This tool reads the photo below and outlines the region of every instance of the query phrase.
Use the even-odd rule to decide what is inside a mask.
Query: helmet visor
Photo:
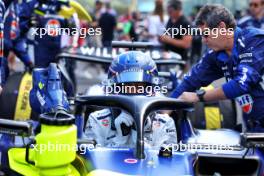
[[[145,73],[147,72],[139,71],[130,71],[128,72],[122,72],[119,74],[113,77],[112,76],[112,81],[117,84],[122,83],[126,83],[141,82],[153,84],[156,84],[153,75],[149,74]]]

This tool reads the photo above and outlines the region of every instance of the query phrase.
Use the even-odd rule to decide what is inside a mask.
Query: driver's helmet
[[[152,58],[148,55],[147,55],[140,51],[129,51],[120,55],[112,61],[112,62],[109,68],[108,75],[108,80],[110,85],[123,86],[131,85],[138,86],[154,86],[159,84],[158,73],[157,67],[156,64]]]

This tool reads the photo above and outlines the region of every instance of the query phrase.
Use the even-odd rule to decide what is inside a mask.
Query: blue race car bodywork
[[[183,116],[180,120],[180,124],[177,128],[177,132],[182,134],[178,144],[169,144],[162,149],[156,148],[149,148],[145,147],[141,152],[142,147],[139,142],[135,148],[118,148],[96,147],[86,151],[82,156],[91,164],[95,176],[98,171],[108,171],[115,174],[134,175],[145,175],[149,176],[156,175],[212,175],[216,174],[225,175],[262,175],[264,172],[264,165],[263,167],[264,155],[260,148],[250,148],[241,143],[241,133],[229,129],[209,130],[201,130],[193,129],[191,124],[187,117]],[[129,112],[134,115],[135,123],[140,126],[140,118],[144,118],[152,110],[180,108],[186,109],[191,105],[168,98],[161,97],[157,98],[147,97],[139,97],[135,96],[131,97],[119,96],[96,96],[92,97],[81,97],[78,101],[88,105],[96,105],[105,106],[109,105],[125,109]],[[170,156],[160,154],[160,151],[171,150],[172,155]],[[262,137],[259,138],[259,142],[264,141]],[[143,131],[141,127],[136,129]],[[140,112],[139,115],[134,112]],[[137,135],[141,136],[139,131]],[[137,142],[140,141],[139,136]]]

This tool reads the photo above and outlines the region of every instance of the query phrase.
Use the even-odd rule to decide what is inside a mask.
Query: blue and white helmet
[[[156,64],[152,58],[148,55],[147,55],[140,51],[129,51],[120,55],[115,59],[112,62],[109,68],[108,75],[108,79],[113,83],[118,84],[125,83],[123,84],[130,83],[146,83],[149,85],[158,85],[158,72]]]

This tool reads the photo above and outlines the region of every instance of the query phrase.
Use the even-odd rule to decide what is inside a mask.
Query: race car
[[[1,136],[0,150],[5,162],[1,164],[1,169],[4,165],[4,171],[10,175],[19,173],[23,175],[92,175],[97,175],[101,174],[108,175],[120,174],[127,175],[159,175],[163,173],[181,175],[210,175],[219,173],[225,175],[258,175],[263,172],[262,164],[263,156],[261,151],[257,148],[253,154],[254,149],[246,149],[260,146],[259,140],[262,140],[262,134],[243,134],[243,145],[240,144],[240,137],[239,133],[231,130],[218,130],[214,131],[206,130],[197,130],[193,128],[188,118],[191,109],[193,105],[177,100],[163,97],[121,96],[85,96],[77,97],[75,101],[76,110],[75,117],[69,114],[69,108],[62,89],[58,72],[54,64],[47,70],[38,70],[44,74],[43,80],[48,80],[48,84],[39,84],[36,82],[34,86],[40,91],[40,95],[45,95],[45,90],[54,87],[55,89],[47,92],[47,96],[43,96],[44,98],[57,100],[60,105],[57,109],[51,106],[46,109],[39,109],[41,114],[37,125],[27,122],[23,123],[3,120],[0,121],[0,132],[5,135]],[[101,147],[96,145],[96,141],[83,138],[83,120],[84,122],[83,110],[92,105],[94,106],[113,107],[125,110],[132,115],[137,133],[137,144],[133,147]],[[146,118],[152,111],[162,110],[164,109],[177,111],[177,117],[174,118],[177,128],[178,143],[162,145],[161,148],[153,147],[144,147],[144,134],[143,125]],[[39,147],[49,144],[61,144],[75,146],[75,151],[44,151]],[[13,138],[15,136],[31,136],[23,141],[18,147],[16,143],[7,143],[8,139]],[[239,166],[250,164],[252,168],[238,169],[230,172],[230,169],[226,169],[226,162],[232,168],[239,168]],[[212,169],[207,170],[207,165],[213,162]],[[50,163],[44,161],[55,161]],[[78,129],[74,124],[75,121]]]
[[[165,174],[170,175],[262,175],[264,171],[263,162],[263,153],[260,148],[263,144],[263,134],[252,134],[248,133],[240,134],[231,130],[199,130],[193,129],[188,118],[187,112],[191,110],[192,104],[169,98],[162,97],[122,96],[84,96],[76,98],[76,103],[80,106],[90,106],[90,105],[121,108],[133,115],[137,131],[137,143],[135,147],[130,148],[118,147],[101,147],[96,145],[95,141],[90,141],[84,138],[77,139],[77,129],[74,124],[74,116],[58,113],[55,117],[51,114],[41,114],[40,119],[41,131],[35,130],[35,137],[32,132],[32,124],[25,122],[14,122],[7,120],[0,119],[0,129],[1,133],[25,136],[31,136],[30,142],[20,148],[14,146],[8,150],[8,154],[10,170],[12,174],[33,175],[137,175],[161,175]],[[160,147],[162,148],[148,148],[144,147],[143,136],[144,136],[143,123],[149,113],[160,109],[183,111],[182,115],[178,120],[177,131],[180,135],[179,142],[175,144],[167,144]],[[71,150],[62,152],[54,151],[48,151],[34,146],[43,146],[40,144],[64,144],[73,145],[78,142],[78,155]]]

